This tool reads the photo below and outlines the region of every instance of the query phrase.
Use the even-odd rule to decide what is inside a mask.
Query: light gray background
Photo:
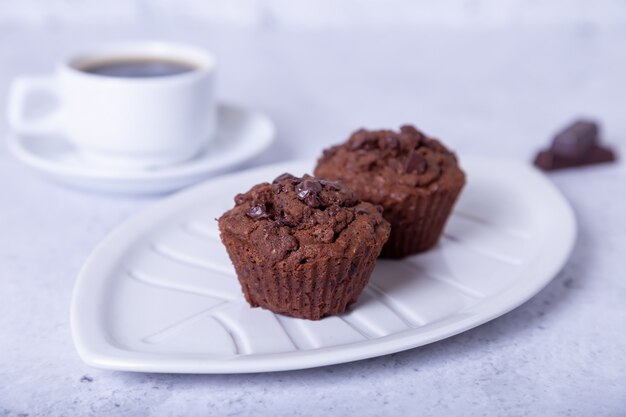
[[[12,1],[0,0],[0,114],[4,113],[6,92],[12,76],[50,71],[56,58],[69,50],[106,40],[152,38],[193,42],[216,52],[220,62],[219,95],[221,100],[243,104],[270,114],[280,131],[276,146],[248,166],[318,154],[323,146],[343,140],[355,127],[394,127],[409,121],[442,139],[459,152],[505,156],[528,161],[558,128],[580,114],[601,120],[604,139],[626,155],[626,7],[623,1],[575,2],[493,1],[440,2],[370,1],[316,2],[258,1],[210,2],[192,1]],[[579,239],[570,262],[546,289],[520,308],[472,331],[422,348],[370,360],[318,369],[260,375],[204,376],[132,374],[95,370],[83,364],[74,351],[69,326],[69,304],[76,273],[93,247],[118,224],[161,198],[126,198],[77,192],[50,184],[10,157],[2,144],[0,156],[0,416],[71,415],[361,415],[626,416],[626,278],[624,274],[626,239],[626,173],[622,163],[549,175],[574,206],[580,225]],[[0,134],[5,135],[6,124],[0,121]]]

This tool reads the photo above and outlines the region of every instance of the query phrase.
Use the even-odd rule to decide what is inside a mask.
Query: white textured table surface
[[[76,274],[92,248],[119,223],[155,202],[158,198],[124,198],[76,192],[46,182],[12,159],[0,146],[0,416],[71,415],[286,415],[389,415],[626,416],[626,282],[624,256],[626,245],[626,174],[623,163],[550,175],[575,208],[581,232],[570,262],[545,290],[513,312],[471,331],[428,346],[380,358],[318,369],[269,374],[219,376],[135,374],[96,370],[82,364],[73,347],[69,324],[69,303]],[[34,32],[0,25],[0,113],[4,113],[4,99],[10,79],[17,74],[49,72],[56,57],[71,48],[100,40],[151,37],[190,41],[211,48],[221,60],[219,94],[224,99],[257,108],[273,116],[280,132],[277,145],[253,164],[317,155],[322,146],[342,140],[356,127],[394,127],[409,121],[444,139],[462,155],[469,152],[529,159],[555,130],[579,114],[595,117],[603,123],[605,139],[626,155],[626,29],[589,26],[496,28],[488,29],[437,29],[349,31],[297,31],[268,27],[242,30],[153,22],[140,27],[62,27],[51,25]]]

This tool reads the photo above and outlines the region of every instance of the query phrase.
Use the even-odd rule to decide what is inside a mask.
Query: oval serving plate
[[[189,373],[238,373],[290,370],[347,362],[387,354],[420,346],[463,332],[512,310],[540,291],[561,270],[573,247],[577,227],[571,208],[554,186],[540,173],[519,161],[467,156],[461,160],[469,181],[438,245],[431,251],[399,261],[379,260],[369,284],[355,305],[342,315],[315,322],[282,316],[257,308],[250,308],[243,298],[233,268],[219,239],[216,218],[233,205],[233,195],[287,171],[297,175],[312,171],[314,162],[294,162],[273,165],[216,178],[166,199],[117,228],[92,253],[79,274],[74,292],[71,317],[74,341],[82,360],[95,367],[130,371]]]

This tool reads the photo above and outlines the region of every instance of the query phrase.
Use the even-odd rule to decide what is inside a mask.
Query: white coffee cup
[[[13,82],[9,98],[8,119],[12,129],[22,135],[44,135],[60,134],[76,146],[83,156],[97,163],[120,168],[151,168],[175,163],[194,157],[213,137],[216,123],[214,89],[216,63],[212,55],[201,49],[186,45],[161,42],[135,42],[109,45],[73,55],[61,61],[55,75],[34,77],[27,76],[19,77]],[[41,91],[56,95],[60,107],[48,115],[34,119],[25,117],[28,96]],[[112,75],[104,70],[121,71],[119,64],[138,70],[141,63],[162,68],[178,68],[180,73],[173,70],[167,75],[161,72],[148,76]]]

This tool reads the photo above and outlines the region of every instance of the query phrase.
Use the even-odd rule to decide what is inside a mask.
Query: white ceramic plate
[[[149,194],[170,192],[231,169],[264,151],[274,141],[275,131],[272,121],[264,115],[234,106],[218,105],[216,138],[197,156],[185,162],[160,168],[137,170],[108,169],[85,160],[77,149],[60,137],[20,136],[13,133],[8,136],[8,146],[12,153],[22,162],[43,174],[47,178],[63,184],[88,190],[124,194]]]
[[[233,196],[262,181],[269,180],[286,171],[299,175],[312,170],[312,162],[297,162],[269,166],[214,179],[163,201],[118,228],[90,255],[76,282],[71,316],[74,339],[79,354],[89,365],[116,370],[189,373],[236,373],[286,370],[341,363],[377,356],[420,346],[463,332],[512,310],[541,290],[563,266],[575,242],[576,224],[572,209],[551,183],[531,167],[516,161],[469,157],[461,158],[469,181],[436,249],[401,261],[379,261],[368,287],[348,313],[316,322],[281,316],[246,305],[230,262],[220,240],[215,219],[232,206]]]

